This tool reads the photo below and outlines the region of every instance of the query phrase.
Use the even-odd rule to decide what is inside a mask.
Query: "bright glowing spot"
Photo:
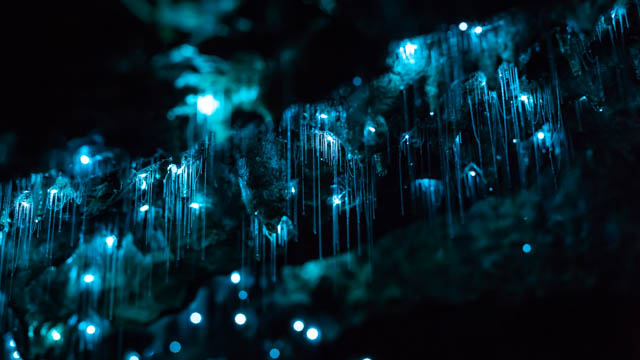
[[[369,131],[373,133],[377,132],[376,131],[376,129],[374,127],[370,126],[368,127],[368,131]]]
[[[468,24],[465,22],[461,22],[458,27],[459,27],[459,30],[463,31],[463,32],[467,30],[468,28]]]
[[[190,206],[191,208],[195,209],[199,209],[200,205],[199,204],[194,202],[195,203],[191,203]]]
[[[481,26],[476,26],[473,31],[474,31],[474,33],[479,35],[480,34],[482,33],[483,29]]]
[[[95,334],[96,330],[95,326],[93,325],[89,325],[88,327],[87,325],[86,332],[87,334],[91,335]]]
[[[16,344],[14,340],[12,338],[9,342],[9,347],[13,348],[14,346],[15,348]]]
[[[367,357],[366,357],[361,360],[371,360],[371,358]]]
[[[359,76],[355,76],[357,77],[354,77],[352,81],[354,86],[360,86],[362,84],[362,80]]]
[[[332,142],[333,142],[333,137],[329,135],[326,136],[327,141]]]
[[[58,190],[56,189],[52,189],[51,188],[50,193],[52,196],[58,192]]]
[[[532,249],[531,245],[527,243],[525,243],[522,247],[522,251],[525,253],[530,253]]]
[[[296,190],[295,187],[292,186],[291,189],[291,193],[295,194]]]
[[[112,247],[115,241],[115,238],[112,236],[107,236],[105,240],[107,246],[110,248]]]
[[[245,324],[247,319],[246,320],[246,316],[242,313],[237,313],[234,318],[234,320],[236,324],[241,326]]]
[[[306,337],[311,341],[313,341],[317,340],[320,334],[317,328],[312,327],[308,329],[306,333]]]
[[[21,204],[25,207],[29,207],[29,203],[27,201],[23,201]]]
[[[493,188],[491,187],[489,187],[489,191],[492,192],[493,190]]]
[[[323,119],[327,119],[328,117],[328,115],[323,113],[324,114],[320,114],[319,117]]]
[[[198,324],[202,321],[202,317],[200,313],[196,312],[193,312],[190,316],[190,321],[194,324]]]
[[[14,351],[12,355],[13,358],[16,359],[20,359],[20,355],[18,351]]]
[[[409,139],[409,135],[405,135],[404,139],[407,140]]]
[[[280,357],[280,353],[279,349],[276,348],[272,348],[269,353],[269,356],[273,359],[278,359]]]
[[[245,290],[241,290],[238,294],[238,298],[241,300],[246,300],[248,298],[248,294]]]
[[[537,138],[541,140],[543,140],[545,136],[545,134],[541,131],[537,133]]]
[[[528,96],[526,95],[521,95],[520,98],[520,100],[524,102],[528,102]]]
[[[202,96],[197,97],[197,111],[205,115],[210,115],[217,110],[220,104],[211,94],[209,94]]]
[[[404,47],[406,55],[409,56],[413,56],[418,46],[414,44],[408,43],[404,46]]]
[[[140,360],[139,355],[136,353],[131,353],[130,355],[129,353],[127,360]]]
[[[518,140],[514,138],[512,141],[513,143],[517,143],[518,141]]]
[[[305,325],[304,324],[301,320],[296,320],[293,324],[293,329],[298,332],[301,332],[304,328]]]
[[[236,271],[234,271],[230,276],[230,280],[232,283],[237,284],[241,281],[241,275]]]
[[[333,203],[334,205],[338,205],[341,204],[341,201],[339,197],[338,196],[334,196],[333,199]]]
[[[94,275],[91,274],[87,274],[83,276],[83,281],[86,283],[90,283],[94,281],[95,279]]]
[[[61,338],[61,334],[56,330],[52,330],[50,334],[51,338],[55,341],[59,341]]]
[[[430,115],[433,116],[434,116],[435,113],[434,112],[430,112]]]
[[[86,155],[81,155],[80,158],[81,163],[86,165],[90,163],[90,157]]]
[[[474,177],[478,174],[473,170],[471,170],[470,172],[469,170],[469,175],[473,177]]]
[[[177,341],[172,341],[169,346],[169,350],[173,353],[177,353],[180,352],[181,348],[181,344]]]
[[[149,206],[148,205],[145,205],[141,206],[139,210],[141,211],[139,212],[147,212],[145,211],[149,210]]]
[[[148,187],[147,186],[146,180],[143,180],[141,185],[141,189],[144,190]]]

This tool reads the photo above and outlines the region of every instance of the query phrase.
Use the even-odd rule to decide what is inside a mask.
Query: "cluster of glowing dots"
[[[527,254],[528,253],[530,253],[532,249],[532,246],[530,244],[526,243],[522,246],[522,251]]]
[[[339,196],[333,196],[333,202],[334,206],[340,205],[341,204],[341,200]]]
[[[239,272],[235,271],[233,272],[232,272],[230,276],[230,280],[233,284],[237,284],[240,283],[241,279],[241,276]]]
[[[83,281],[88,284],[91,283],[95,280],[95,276],[91,274],[85,274],[83,277]]]
[[[366,129],[372,133],[375,133],[376,132],[376,128],[372,126],[370,126]]]
[[[294,186],[292,186],[291,189],[291,193],[294,194],[296,193],[296,190]]]
[[[190,316],[190,322],[196,325],[201,323],[202,319],[202,318],[201,314],[197,312],[193,312]]]
[[[234,320],[237,325],[242,326],[246,323],[247,319],[245,314],[241,313],[237,313],[234,318]]]
[[[216,111],[220,104],[210,93],[206,95],[200,96],[197,99],[197,108],[198,112],[208,116],[213,114]]]
[[[280,353],[279,349],[275,348],[272,348],[269,353],[270,358],[273,359],[278,359],[280,357]]]

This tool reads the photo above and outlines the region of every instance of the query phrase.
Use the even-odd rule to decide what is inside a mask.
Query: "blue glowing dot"
[[[12,339],[9,341],[9,347],[14,348],[16,345],[15,341]]]
[[[366,357],[361,360],[373,360],[371,358],[367,357]]]
[[[520,98],[520,100],[524,102],[528,102],[528,96],[526,95],[521,95]]]
[[[92,283],[95,279],[94,275],[90,274],[87,274],[83,276],[83,281],[86,283]]]
[[[272,348],[269,353],[269,356],[273,359],[278,359],[280,357],[280,353],[279,349],[276,348]]]
[[[248,294],[245,290],[241,290],[238,294],[238,298],[241,300],[246,300],[248,298]]]
[[[469,170],[469,175],[473,177],[474,177],[478,174],[473,170],[471,170],[470,172]]]
[[[333,199],[333,203],[335,207],[335,205],[339,205],[341,204],[341,200],[340,200],[339,196],[334,196]]]
[[[94,325],[91,325],[87,326],[86,330],[85,330],[87,334],[91,335],[95,334],[96,330],[96,327]]]
[[[149,210],[149,206],[148,205],[144,205],[140,207],[139,211],[141,212],[145,212]]]
[[[193,312],[190,316],[190,321],[194,324],[198,324],[202,321],[202,317],[200,313],[196,312]]]
[[[295,194],[296,192],[296,191],[295,187],[291,187],[291,193]]]
[[[115,238],[112,236],[107,236],[105,240],[107,246],[110,248],[112,247],[115,241]]]
[[[376,132],[376,128],[371,126],[370,126],[366,129],[372,133],[375,133]]]
[[[20,355],[18,351],[14,351],[12,355],[13,358],[16,359],[20,359]]]
[[[234,271],[230,276],[230,281],[235,284],[238,284],[241,280],[241,274],[236,271]]]
[[[323,119],[327,119],[328,117],[328,115],[323,113],[324,114],[320,114],[319,117]]]
[[[200,205],[198,203],[194,202],[195,203],[191,203],[190,206],[191,208],[195,209],[199,209]]]
[[[489,187],[489,191],[492,192],[493,190],[493,188],[491,187]]]
[[[320,334],[318,329],[312,327],[308,329],[306,333],[306,337],[311,341],[313,341],[317,340]]]
[[[220,104],[211,94],[209,94],[202,96],[197,97],[197,111],[205,115],[210,115],[217,110]]]
[[[50,334],[51,338],[55,341],[59,341],[61,339],[61,335],[56,329],[52,330]]]
[[[468,24],[465,22],[461,22],[458,27],[460,31],[464,31],[463,32],[467,30],[468,28]]]
[[[293,326],[292,324],[294,330],[298,332],[300,332],[304,329],[305,325],[304,325],[303,321],[299,320],[295,320],[297,321],[294,321]]]
[[[80,158],[80,162],[85,165],[90,163],[91,160],[89,156],[85,155],[81,155]]]
[[[355,76],[357,77],[354,77],[352,81],[354,86],[360,86],[362,84],[362,80],[359,76]]]
[[[514,138],[512,141],[514,144],[518,142],[518,140]]]
[[[522,247],[522,251],[525,253],[530,253],[532,249],[531,245],[527,243],[525,243]]]
[[[169,346],[169,350],[173,353],[177,353],[180,352],[181,348],[181,344],[177,341],[172,341]]]
[[[473,31],[474,31],[474,33],[478,35],[482,33],[483,29],[481,26],[476,26]]]
[[[242,313],[237,313],[234,318],[235,323],[240,326],[244,325],[245,324],[247,319],[245,315]]]
[[[135,352],[131,352],[124,358],[127,360],[140,360],[139,354]]]
[[[545,136],[545,134],[541,131],[537,133],[537,137],[539,140],[543,140]]]

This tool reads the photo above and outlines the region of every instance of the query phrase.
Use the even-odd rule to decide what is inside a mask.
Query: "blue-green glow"
[[[85,155],[81,155],[80,158],[80,162],[85,165],[89,164],[91,160],[89,156]]]
[[[545,134],[541,131],[537,133],[537,137],[539,140],[543,140],[545,136]]]
[[[61,338],[61,334],[55,329],[50,332],[50,337],[55,341],[59,341]]]
[[[478,35],[482,33],[483,29],[481,26],[476,26],[473,31],[474,31],[474,33]]]
[[[247,318],[246,317],[243,313],[237,313],[234,318],[235,323],[240,326],[243,326],[246,322]]]
[[[362,83],[362,78],[358,77],[360,76],[355,76],[357,77],[354,77],[352,81],[354,86],[360,86]]]
[[[177,353],[181,351],[181,344],[177,341],[172,341],[169,346],[169,350],[173,353]]]
[[[92,283],[95,279],[94,275],[90,274],[85,274],[83,277],[83,281],[86,283]]]
[[[308,329],[306,333],[306,336],[310,341],[314,341],[318,339],[320,335],[320,333],[318,329],[314,327],[312,327]]]
[[[459,30],[463,31],[463,32],[467,30],[468,28],[468,24],[465,22],[461,22],[458,27],[459,27]]]
[[[111,248],[115,242],[115,237],[113,236],[108,236],[107,238],[106,236],[105,242],[108,248]]]
[[[147,212],[145,211],[149,210],[149,206],[148,205],[145,205],[141,206],[139,210],[141,211],[139,212]]]
[[[14,351],[12,355],[13,358],[15,359],[19,359],[21,358],[19,353],[18,351]]]
[[[241,275],[236,271],[234,271],[230,276],[230,281],[234,284],[238,284],[241,280]]]
[[[248,294],[245,290],[241,290],[238,294],[238,298],[241,300],[246,300],[248,298]]]
[[[280,357],[280,353],[279,349],[276,348],[272,348],[269,353],[269,356],[273,359],[278,359]]]
[[[522,247],[522,251],[525,253],[530,253],[532,249],[531,245],[527,243],[525,243]]]
[[[197,108],[198,112],[208,116],[213,114],[218,108],[220,104],[211,94],[209,94],[202,96],[197,97]]]
[[[197,324],[201,323],[202,319],[202,318],[201,314],[197,312],[193,312],[190,316],[190,320],[193,324]]]

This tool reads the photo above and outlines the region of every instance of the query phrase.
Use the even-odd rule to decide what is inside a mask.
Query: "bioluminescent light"
[[[366,129],[372,133],[375,133],[376,132],[376,128],[371,126],[370,126]]]
[[[522,251],[525,253],[530,253],[532,249],[531,245],[527,243],[525,243],[522,247]]]
[[[246,300],[248,297],[248,293],[244,290],[240,290],[238,294],[238,298],[241,300]]]
[[[108,248],[110,248],[114,245],[115,241],[115,237],[113,236],[109,236],[105,238],[105,242]]]
[[[89,156],[85,155],[81,155],[80,158],[80,162],[85,165],[89,164],[91,160]]]
[[[541,131],[540,130],[537,134],[537,138],[540,140],[543,140],[545,136],[545,134]]]
[[[242,326],[246,323],[247,319],[245,315],[242,313],[237,313],[234,318],[234,320],[237,325]]]
[[[362,84],[362,80],[359,76],[355,76],[357,77],[354,77],[352,81],[354,86],[360,86]]]
[[[318,339],[320,335],[320,333],[318,329],[314,327],[312,327],[308,329],[306,333],[306,336],[310,341],[314,341]]]
[[[149,210],[149,205],[145,205],[147,204],[144,205],[139,208],[140,213],[141,212],[145,212]]]
[[[373,360],[371,358],[367,357],[366,357],[361,360]]]
[[[216,111],[220,104],[210,93],[206,95],[198,96],[197,101],[197,108],[198,112],[208,116],[213,114]]]
[[[304,328],[305,327],[304,322],[300,320],[295,320],[297,321],[294,321],[292,326],[295,331],[297,332],[301,332]]]
[[[341,204],[341,200],[339,196],[335,196],[334,194],[333,199],[333,204],[334,206],[339,205]]]
[[[230,275],[230,281],[235,284],[238,284],[241,280],[241,276],[239,272],[235,271]]]
[[[412,44],[408,42],[404,47],[405,52],[407,56],[413,56],[418,46],[414,44]]]
[[[477,175],[476,171],[472,170],[470,172],[469,170],[469,175],[473,177],[475,177]]]
[[[460,31],[464,31],[463,32],[467,30],[468,28],[468,24],[465,22],[461,22],[458,27]]]
[[[327,119],[328,117],[328,115],[323,113],[318,116],[322,119]]]
[[[334,140],[332,136],[331,135],[327,135],[326,138],[328,142],[333,142]]]
[[[273,359],[278,359],[280,357],[280,353],[279,349],[275,348],[272,348],[269,353],[270,358]]]
[[[125,360],[140,360],[140,357],[138,353],[134,352],[130,352],[125,356]]]
[[[430,112],[430,116],[434,116],[436,114],[434,112]]]
[[[16,347],[16,344],[14,340],[12,339],[11,339],[8,344],[10,348],[12,348]]]
[[[190,207],[194,209],[199,209],[200,206],[201,205],[195,202],[193,203],[192,204],[191,202]]]
[[[518,142],[518,141],[519,140],[514,138],[512,141],[514,144]]]
[[[55,341],[59,341],[61,338],[61,334],[55,329],[50,332],[50,337]]]
[[[49,192],[51,196],[55,195],[58,191],[57,189],[50,189]]]
[[[524,102],[528,102],[528,96],[526,95],[521,95],[520,98],[520,100]]]
[[[483,32],[483,28],[480,26],[476,26],[473,31],[474,31],[474,33],[478,35],[482,33]]]
[[[96,327],[94,325],[90,325],[88,326],[87,326],[86,330],[85,330],[87,334],[92,335],[96,333]]]
[[[492,192],[493,191],[493,187],[489,187],[488,191],[489,189],[489,192]]]
[[[172,341],[169,346],[169,350],[173,353],[177,353],[180,352],[181,348],[181,344],[177,341]]]
[[[19,359],[21,358],[19,353],[18,351],[14,351],[12,354],[13,359]]]
[[[292,194],[295,194],[296,192],[296,191],[295,187],[292,186],[290,191],[291,191]]]
[[[190,316],[190,320],[192,323],[197,325],[197,324],[201,323],[202,319],[202,318],[201,314],[197,312],[193,312]]]
[[[86,283],[92,283],[95,279],[94,275],[90,274],[85,274],[83,277],[83,281]]]

